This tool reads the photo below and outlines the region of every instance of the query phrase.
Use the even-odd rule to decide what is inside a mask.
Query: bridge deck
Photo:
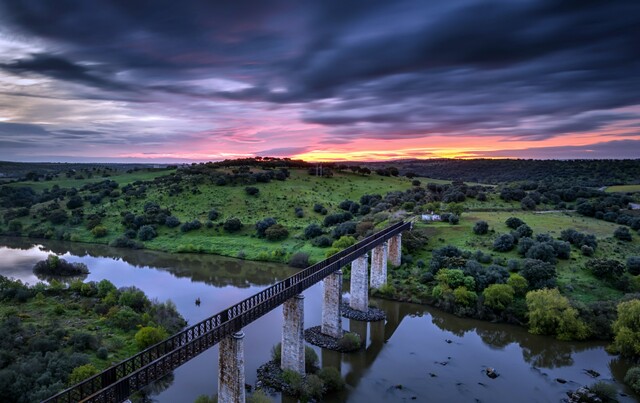
[[[285,301],[309,288],[365,253],[387,241],[391,237],[411,228],[411,222],[399,222],[376,233],[326,259],[311,266],[196,324],[191,326],[127,359],[48,399],[44,402],[122,402],[135,392],[168,374],[175,369],[219,342],[224,338],[236,332],[279,306]]]

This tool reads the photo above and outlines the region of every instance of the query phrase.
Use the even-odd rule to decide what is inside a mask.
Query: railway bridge
[[[282,338],[281,367],[304,374],[304,315],[303,292],[320,281],[324,283],[321,332],[326,335],[338,338],[343,335],[341,310],[342,296],[342,267],[351,263],[350,308],[361,311],[368,311],[368,288],[379,288],[387,282],[387,263],[397,267],[401,262],[401,232],[412,229],[412,222],[400,221],[368,237],[330,257],[309,267],[200,322],[183,330],[131,357],[49,398],[44,402],[122,402],[137,391],[168,374],[175,369],[211,347],[219,343],[218,401],[222,403],[233,402],[245,402],[245,389],[243,327],[283,304],[284,320]]]

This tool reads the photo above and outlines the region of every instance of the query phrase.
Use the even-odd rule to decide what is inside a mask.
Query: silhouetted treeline
[[[411,174],[438,179],[452,180],[456,179],[470,182],[493,183],[491,184],[519,181],[554,181],[569,182],[574,185],[598,187],[619,184],[640,183],[640,159],[632,160],[502,160],[481,159],[469,160],[433,159],[431,160],[402,160],[390,162],[372,163],[362,164],[371,167],[373,171],[381,166],[393,165],[398,168],[402,175]]]

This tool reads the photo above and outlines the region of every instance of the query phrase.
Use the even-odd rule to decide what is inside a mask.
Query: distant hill
[[[423,160],[413,159],[386,162],[360,163],[373,170],[383,167],[393,166],[399,169],[401,176],[411,172],[419,176],[440,179],[494,184],[518,181],[554,181],[569,182],[574,185],[598,187],[622,184],[635,184],[640,183],[640,159],[632,160],[538,160],[506,159],[479,159],[469,160],[447,159],[433,159]]]

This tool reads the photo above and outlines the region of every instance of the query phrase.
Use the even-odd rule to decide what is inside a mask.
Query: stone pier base
[[[387,243],[383,243],[383,244],[376,247],[372,250],[371,265],[371,273],[370,284],[371,288],[379,288],[386,283],[387,277],[387,267],[388,251],[388,247]]]
[[[219,344],[219,366],[218,389],[218,402],[223,403],[245,403],[245,383],[244,360],[244,347],[243,345],[244,333],[241,331],[223,339]]]
[[[401,233],[389,239],[388,244],[388,257],[391,264],[396,267],[401,265],[401,238],[402,234]]]
[[[281,367],[283,370],[290,369],[304,375],[305,371],[304,336],[304,296],[300,294],[295,296],[284,302],[283,307],[284,320],[282,337],[281,354]]]
[[[368,291],[369,286],[368,275],[368,258],[367,254],[364,254],[351,263],[350,297],[350,307],[356,310],[363,311],[363,312],[368,310]]]
[[[342,302],[342,271],[338,270],[328,276],[323,280],[324,294],[322,309],[322,316],[321,333],[336,338],[341,338],[343,333],[342,326],[342,318],[340,310],[340,306]]]

